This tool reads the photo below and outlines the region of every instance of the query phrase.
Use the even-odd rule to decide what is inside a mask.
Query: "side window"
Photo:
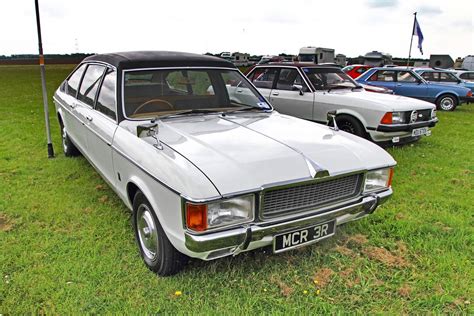
[[[98,65],[89,65],[84,75],[82,82],[80,86],[79,93],[77,98],[81,101],[91,106],[95,105],[94,104],[96,93],[99,87],[100,83],[105,67]]]
[[[437,81],[437,78],[435,78],[435,74],[436,74],[438,73],[429,72],[425,72],[421,74],[422,78],[428,81]]]
[[[276,68],[257,68],[252,74],[250,78],[250,79],[254,85],[258,88],[272,89],[273,81],[274,81],[277,70]]]
[[[401,71],[397,72],[397,81],[400,82],[412,83],[417,82],[417,80],[415,76],[409,72],[405,71]]]
[[[376,81],[393,82],[395,81],[395,77],[396,75],[394,71],[377,70],[374,74],[373,73],[369,79],[369,81]]]
[[[444,82],[458,82],[457,78],[453,75],[454,74],[444,72],[440,72],[439,75],[439,81]]]
[[[297,69],[292,69],[282,68],[284,69],[280,69],[280,71],[276,87],[276,89],[281,90],[283,90],[294,91],[299,89],[294,87],[295,85],[302,86],[304,91],[308,91],[308,90],[302,78],[298,72]]]
[[[83,74],[86,67],[85,63],[78,68],[76,70],[69,78],[66,83],[65,92],[70,95],[74,97],[76,97],[77,91]]]
[[[368,68],[361,67],[357,69],[356,72],[360,74],[364,73],[367,69]]]
[[[97,110],[108,116],[114,120],[116,119],[116,102],[115,98],[116,94],[116,73],[113,69],[108,68],[106,73],[101,87],[99,93],[96,105],[96,110]]]

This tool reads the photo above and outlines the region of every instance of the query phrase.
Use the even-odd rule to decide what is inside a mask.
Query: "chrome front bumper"
[[[211,233],[203,235],[195,235],[189,232],[185,232],[185,245],[187,249],[195,254],[194,257],[206,260],[210,260],[230,255],[237,255],[238,253],[270,245],[272,244],[274,235],[324,222],[331,220],[336,220],[336,225],[340,225],[363,217],[374,212],[376,208],[390,197],[393,191],[389,189],[385,191],[361,197],[359,201],[339,208],[333,209],[300,218],[274,223],[258,222],[260,223],[252,223],[245,226],[224,231]]]

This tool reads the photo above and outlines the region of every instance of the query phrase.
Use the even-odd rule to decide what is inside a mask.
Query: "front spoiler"
[[[235,255],[241,252],[270,245],[272,243],[274,235],[280,233],[336,219],[336,225],[340,225],[347,222],[358,219],[374,212],[378,205],[384,202],[390,197],[393,192],[391,188],[385,191],[364,196],[357,202],[341,207],[301,218],[275,223],[252,223],[248,225],[224,231],[211,233],[204,235],[195,235],[185,231],[185,245],[188,250],[195,253],[196,257],[206,260],[210,260],[229,255]]]

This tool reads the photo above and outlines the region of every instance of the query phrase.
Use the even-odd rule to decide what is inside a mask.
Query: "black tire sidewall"
[[[341,116],[336,118],[336,121],[340,129],[343,130],[344,124],[348,123],[352,125],[354,132],[350,132],[346,131],[347,132],[357,136],[365,138],[365,134],[364,129],[360,123],[359,124],[358,120],[350,116],[345,115],[341,115]]]

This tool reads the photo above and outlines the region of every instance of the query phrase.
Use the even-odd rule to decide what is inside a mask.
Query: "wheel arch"
[[[367,122],[362,115],[361,115],[355,111],[347,109],[339,109],[341,110],[337,110],[336,119],[341,116],[343,115],[350,116],[354,118],[361,124],[363,128],[366,133],[368,132],[367,127]]]
[[[460,103],[460,99],[459,95],[455,92],[450,90],[446,91],[443,91],[439,92],[436,96],[436,98],[435,102],[437,102],[442,96],[449,95],[454,96],[457,101],[458,105]]]

